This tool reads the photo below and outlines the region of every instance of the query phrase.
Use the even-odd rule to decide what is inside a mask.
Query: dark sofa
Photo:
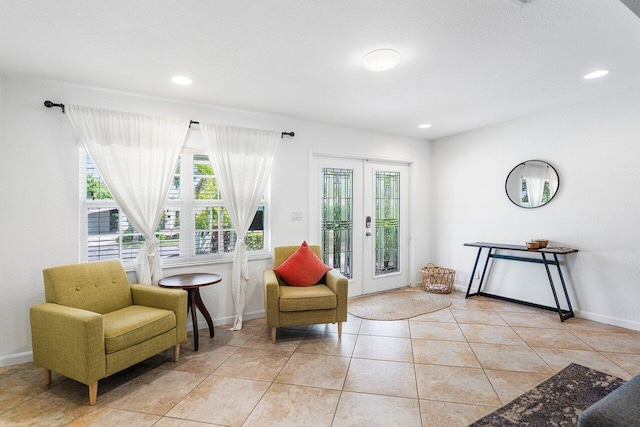
[[[617,389],[612,392],[599,401],[587,408],[579,417],[577,427],[640,427],[640,375],[637,375]]]

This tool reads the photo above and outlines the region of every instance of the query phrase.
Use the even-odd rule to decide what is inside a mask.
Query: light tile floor
[[[447,309],[401,321],[379,322],[350,317],[344,326],[342,339],[338,339],[336,325],[318,325],[279,329],[277,344],[271,344],[264,318],[247,321],[242,331],[230,332],[227,326],[216,327],[215,339],[209,339],[207,330],[200,330],[200,351],[193,352],[191,338],[183,345],[180,362],[173,363],[171,350],[99,382],[98,404],[88,407],[88,387],[54,373],[51,387],[44,386],[42,370],[30,363],[0,369],[0,425],[201,427],[209,425],[236,426],[391,426],[444,426],[467,425],[540,383],[573,361],[626,379],[640,373],[640,332],[573,318],[561,324],[555,313],[485,298],[465,299],[460,292],[442,297],[452,299],[452,305]]]

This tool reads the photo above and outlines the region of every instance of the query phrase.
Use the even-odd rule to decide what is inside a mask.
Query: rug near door
[[[376,320],[399,320],[408,319],[416,316],[433,312],[449,307],[451,302],[435,294],[428,293],[420,290],[405,289],[351,298],[348,303],[348,314],[365,319]]]

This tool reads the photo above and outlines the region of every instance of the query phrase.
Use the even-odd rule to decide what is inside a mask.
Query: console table
[[[561,322],[574,316],[574,314],[563,276],[558,258],[558,255],[565,255],[578,252],[578,249],[564,248],[557,248],[551,247],[540,249],[529,249],[523,245],[516,245],[496,243],[475,242],[473,243],[465,243],[464,246],[477,247],[478,251],[466,294],[466,298],[478,295],[539,308],[558,312]],[[555,301],[556,307],[551,307],[483,292],[482,288],[490,258],[544,264],[553,296]],[[553,281],[549,265],[555,265],[557,269],[566,301],[568,306],[567,310],[562,309],[559,300]],[[476,293],[471,293],[471,289],[478,264],[482,252],[485,247],[488,251],[478,287]],[[531,257],[497,254],[498,250],[518,251],[541,255],[541,259]],[[553,260],[547,258],[547,255],[553,256]]]

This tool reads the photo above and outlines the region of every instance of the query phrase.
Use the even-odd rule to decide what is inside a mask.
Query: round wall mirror
[[[529,160],[519,164],[512,169],[507,178],[505,184],[505,191],[511,202],[520,207],[527,208],[536,208],[547,204],[557,193],[559,186],[559,177],[556,170],[548,163],[538,160]]]

